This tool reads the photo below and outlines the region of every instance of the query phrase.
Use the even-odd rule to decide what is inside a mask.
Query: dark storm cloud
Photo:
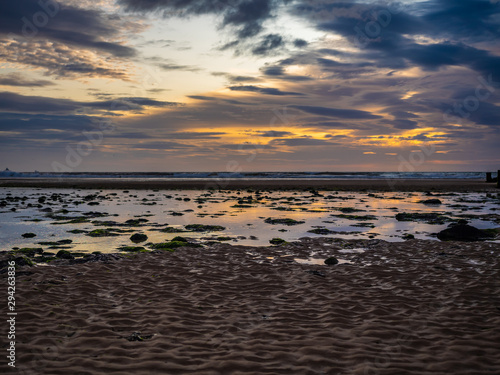
[[[474,123],[482,125],[486,125],[494,127],[500,127],[500,106],[495,105],[491,103],[485,102],[480,103],[478,109],[470,112],[469,120],[474,122]]]
[[[234,48],[237,48],[240,43],[238,40],[234,40],[236,41],[233,41],[226,43],[219,48],[219,50],[224,51]]]
[[[0,85],[7,86],[35,87],[43,87],[56,85],[53,82],[45,80],[31,80],[24,77],[18,73],[9,73],[11,74],[0,75]]]
[[[296,6],[295,13],[308,18],[321,30],[339,34],[359,48],[358,57],[370,61],[376,67],[399,69],[417,66],[429,71],[434,71],[447,66],[465,66],[484,74],[492,74],[496,77],[500,76],[500,58],[488,51],[472,45],[476,42],[493,43],[500,35],[499,19],[500,7],[489,0],[466,0],[458,2],[447,0],[432,0],[425,3],[412,4],[396,10],[390,7],[367,3],[332,3],[300,4]],[[339,65],[336,61],[317,60],[323,67]],[[434,40],[421,44],[413,37],[426,37]]]
[[[292,82],[308,81],[313,79],[312,77],[304,76],[292,75],[286,74],[284,66],[274,65],[269,65],[261,68],[260,70],[265,76],[276,79]]]
[[[158,101],[153,99],[140,97],[132,97],[130,98],[124,97],[120,98],[116,98],[112,100],[101,101],[97,102],[80,102],[81,105],[86,106],[93,108],[113,110],[130,110],[141,109],[144,107],[159,107],[157,108],[174,107],[181,105],[175,102],[170,102]]]
[[[284,46],[285,42],[281,36],[277,34],[268,34],[261,38],[253,48],[251,52],[255,55],[265,56],[270,54],[274,52],[280,48]]]
[[[396,110],[391,113],[394,117],[401,118],[418,118],[421,116],[416,115],[416,114],[405,111]]]
[[[238,38],[242,39],[255,36],[263,30],[263,23],[268,19],[272,17],[275,9],[281,4],[288,2],[285,0],[118,0],[118,3],[123,5],[128,11],[143,12],[160,12],[166,17],[173,16],[184,16],[208,14],[213,14],[222,15],[222,26],[231,26],[236,28]]]
[[[358,88],[346,87],[341,87],[343,88],[336,89],[331,91],[331,94],[334,95],[342,96],[351,97],[358,93],[360,91]]]
[[[397,120],[390,121],[387,123],[398,129],[406,129],[404,130],[410,129],[414,129],[418,127],[418,122],[412,120],[404,119],[395,119]]]
[[[59,99],[35,96],[25,96],[9,92],[0,92],[0,110],[5,111],[33,113],[66,113],[74,111],[80,107],[81,107],[78,103],[67,99]]]
[[[273,76],[280,76],[284,74],[285,74],[284,69],[282,66],[268,66],[261,68],[261,70],[264,75]]]
[[[79,102],[70,100],[37,96],[26,96],[8,92],[0,92],[0,110],[12,112],[41,113],[52,114],[61,113],[70,113],[83,108],[88,108],[89,110],[126,111],[137,111],[147,107],[165,107],[178,106],[178,103],[157,101],[152,99],[136,97],[134,98],[118,98],[114,100],[110,100],[90,102]]]
[[[300,48],[304,47],[308,45],[308,42],[302,39],[296,39],[293,41],[293,45],[298,48]]]
[[[320,66],[328,68],[335,67],[343,66],[347,65],[334,60],[323,58],[316,58],[317,62]]]
[[[493,15],[500,13],[498,1],[490,0],[481,1],[473,0],[462,0],[458,2],[449,0],[434,1],[434,5],[429,12],[422,17],[427,23],[434,26],[434,32],[454,38],[459,37],[473,40],[478,39],[483,40],[487,39],[492,40],[500,36],[500,30],[498,27],[498,19],[494,19]]]
[[[121,22],[120,15],[108,15],[100,11],[79,8],[65,4],[60,4],[55,1],[17,0],[15,1],[0,1],[0,34],[7,35],[11,33],[15,34],[17,39],[22,41],[35,39],[55,41],[81,48],[103,51],[118,57],[132,57],[137,53],[134,49],[121,44],[107,41],[106,38],[113,38],[119,35]]]
[[[243,85],[241,86],[229,86],[228,88],[232,91],[242,91],[255,92],[268,95],[283,96],[288,95],[295,96],[299,96],[304,95],[304,94],[296,92],[292,92],[282,91],[278,89],[274,88],[269,88],[261,87],[250,85]]]
[[[240,2],[231,1],[227,2],[231,7],[225,14],[223,22],[224,25],[232,25],[241,27],[239,31],[238,36],[241,38],[251,37],[259,33],[262,29],[262,22],[270,17],[274,6],[277,2],[269,0],[256,0],[252,1],[238,1]]]
[[[44,66],[52,73],[56,74],[63,77],[75,75],[94,76],[105,76],[115,78],[121,78],[126,79],[124,73],[109,68],[97,66],[91,63],[87,63],[75,62],[71,63],[63,64],[62,65],[57,62],[52,60],[49,64]],[[43,66],[35,59],[32,64],[33,65]],[[29,63],[27,59],[22,61]]]
[[[66,132],[69,134],[75,134],[85,130],[93,130],[96,119],[87,116],[69,115],[34,115],[23,113],[12,113],[0,112],[0,131],[7,131],[22,132],[21,138],[36,138],[41,132],[47,129],[55,129]],[[45,134],[45,137],[54,137],[55,133]],[[58,137],[66,137],[68,136],[58,132]],[[6,138],[6,135],[1,136]]]
[[[300,110],[304,112],[322,116],[333,117],[348,119],[377,119],[382,117],[369,112],[360,110],[331,108],[327,107],[313,106],[293,105],[289,107]]]

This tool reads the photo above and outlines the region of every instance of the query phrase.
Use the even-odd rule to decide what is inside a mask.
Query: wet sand
[[[499,245],[492,243],[464,243],[415,240],[393,243],[376,240],[345,240],[317,238],[275,247],[257,248],[219,244],[203,248],[179,248],[174,253],[159,251],[82,264],[68,264],[67,260],[56,261],[48,266],[18,268],[16,296],[17,300],[17,355],[18,373],[29,374],[318,374],[500,374],[500,270]],[[346,263],[331,266],[296,263],[293,259],[314,257],[321,260],[333,255]],[[2,288],[2,301],[6,301],[6,288]],[[1,274],[4,286],[7,274]]]
[[[328,190],[353,191],[448,191],[456,192],[471,191],[498,191],[495,183],[487,183],[481,180],[439,179],[434,180],[426,179],[413,179],[343,180],[339,179],[317,180],[309,179],[305,180],[295,179],[268,180],[248,179],[190,180],[160,180],[150,179],[146,180],[128,179],[74,178],[59,179],[55,178],[1,178],[0,187],[28,187],[51,188],[106,189],[243,189],[247,188],[275,190],[317,189]]]

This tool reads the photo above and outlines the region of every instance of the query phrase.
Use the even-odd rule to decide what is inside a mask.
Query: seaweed
[[[275,219],[273,218],[266,218],[264,221],[265,223],[274,225],[278,224],[290,226],[295,225],[303,224],[306,222],[304,221],[299,221],[294,219],[288,218],[279,218]]]
[[[198,232],[222,231],[226,229],[225,227],[217,225],[213,225],[195,224],[189,224],[185,226],[185,229],[189,231]]]
[[[111,229],[96,229],[86,234],[87,236],[96,237],[104,237],[117,236],[120,234],[111,231]]]
[[[274,238],[268,241],[273,245],[282,245],[287,243],[288,242],[280,238]]]

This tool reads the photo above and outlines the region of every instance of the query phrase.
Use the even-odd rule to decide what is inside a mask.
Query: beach
[[[450,191],[454,192],[469,191],[497,191],[496,183],[487,183],[483,180],[475,179],[390,179],[306,179],[249,179],[227,178],[201,179],[159,179],[75,178],[70,177],[60,178],[0,178],[0,187],[26,187],[49,188],[98,189],[216,189],[282,189],[286,190],[307,189],[314,189],[348,191],[368,190],[373,191]]]
[[[155,182],[133,181],[135,189],[126,190],[115,181],[101,191],[96,180],[82,179],[80,188],[66,182],[49,189],[43,181],[36,188],[3,186],[0,190],[0,215],[4,246],[0,255],[2,315],[7,316],[8,261],[16,262],[15,317],[15,370],[9,368],[5,356],[1,368],[19,374],[333,374],[495,374],[500,372],[499,232],[500,222],[498,189],[477,180],[457,185],[450,181],[410,182],[419,189],[386,191],[387,181],[328,181],[332,190],[315,188],[324,181],[308,181],[294,189],[284,181],[274,181],[263,190],[240,181],[242,189],[209,190],[181,189],[153,189]],[[439,232],[467,225],[471,224],[487,237],[468,241],[440,241]]]
[[[157,0],[4,0],[0,2],[0,258],[0,375],[500,375],[500,0],[425,1]]]
[[[423,241],[417,240],[394,243],[372,240],[304,239],[297,243],[261,248],[217,244],[204,248],[182,247],[173,252],[165,251],[95,259],[78,265],[69,260],[60,260],[47,267],[19,267],[17,278],[17,370],[23,374],[389,374],[494,374],[500,372],[500,309],[498,244]],[[320,264],[326,257],[336,257],[340,262],[337,266]],[[4,302],[6,288],[2,288]]]

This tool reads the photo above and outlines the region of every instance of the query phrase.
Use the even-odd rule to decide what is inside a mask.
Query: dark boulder
[[[466,224],[458,224],[445,229],[437,234],[438,239],[442,241],[477,241],[490,239],[494,237],[493,234]]]
[[[68,251],[64,250],[60,250],[56,255],[57,258],[64,259],[74,259],[74,256]]]
[[[148,236],[144,234],[138,233],[134,233],[130,238],[131,241],[135,243],[143,242],[147,240],[148,238]]]
[[[338,259],[334,257],[330,257],[328,258],[323,262],[327,265],[335,265],[339,263]]]
[[[438,198],[434,198],[432,199],[428,199],[420,202],[420,203],[434,205],[442,204],[441,200],[437,199]]]
[[[286,241],[280,238],[274,238],[268,241],[273,245],[281,245],[286,243]]]

